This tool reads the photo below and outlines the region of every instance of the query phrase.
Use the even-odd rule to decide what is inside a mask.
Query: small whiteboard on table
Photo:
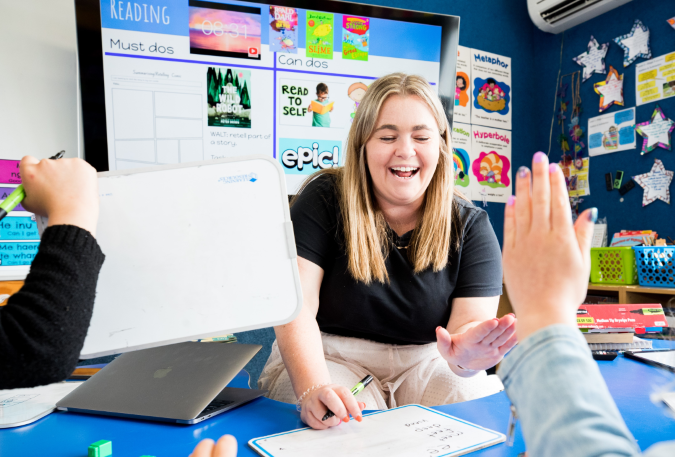
[[[89,358],[281,324],[291,321],[301,309],[302,301],[294,239],[283,172],[278,164],[269,157],[250,157],[99,173],[100,213],[96,238],[106,258],[99,276],[92,319],[80,358]]]
[[[302,457],[380,457],[440,457],[459,456],[506,441],[504,435],[420,405],[408,405],[389,410],[376,412],[364,415],[362,423],[352,420],[348,423],[322,431],[305,428],[251,440],[248,445],[261,455],[267,457],[281,457],[285,456]]]

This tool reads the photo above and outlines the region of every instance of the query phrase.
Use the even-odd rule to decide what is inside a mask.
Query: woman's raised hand
[[[302,401],[301,417],[302,421],[314,429],[321,430],[338,425],[342,422],[349,422],[349,414],[359,422],[361,422],[361,412],[365,407],[365,403],[359,403],[347,387],[331,384],[312,391]],[[322,419],[329,409],[336,415],[323,421]]]
[[[546,154],[539,152],[534,155],[532,170],[532,184],[530,180],[530,171],[524,166],[518,170],[516,182],[516,197],[510,197],[505,210],[503,260],[505,281],[512,305],[518,316],[517,334],[520,341],[538,329],[553,324],[566,324],[576,326],[576,310],[585,297],[590,270],[590,249],[594,224],[597,217],[597,209],[593,208],[582,212],[573,226],[569,201],[563,173],[557,164],[549,165]]]
[[[510,314],[499,319],[495,318],[481,323],[461,333],[451,334],[443,327],[437,327],[436,332],[438,349],[441,355],[448,363],[459,366],[467,370],[484,370],[492,367],[499,363],[503,357],[517,343],[515,323],[517,319]]]

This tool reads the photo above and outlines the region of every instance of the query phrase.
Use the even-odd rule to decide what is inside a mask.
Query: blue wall
[[[667,24],[666,19],[675,16],[675,5],[672,1],[654,0],[635,0],[627,4],[567,31],[563,35],[551,35],[535,30],[533,38],[536,67],[532,69],[531,84],[534,90],[528,92],[536,106],[535,123],[530,130],[536,135],[535,147],[546,152],[554,99],[557,74],[559,68],[561,43],[564,38],[561,75],[582,69],[571,59],[585,51],[591,34],[601,43],[611,42],[605,61],[608,69],[611,64],[619,73],[624,75],[624,107],[614,105],[603,113],[610,113],[635,106],[635,66],[646,59],[641,58],[627,68],[623,67],[623,51],[612,39],[630,31],[636,18],[650,29],[651,57],[656,57],[675,51],[675,31]],[[613,176],[618,169],[624,172],[623,184],[627,182],[631,176],[647,172],[651,169],[655,158],[662,160],[667,170],[675,170],[675,148],[671,151],[658,148],[644,156],[640,156],[642,137],[637,134],[636,141],[640,148],[593,157],[590,161],[590,194],[580,208],[598,207],[600,217],[607,217],[609,236],[623,229],[654,229],[662,236],[675,237],[675,215],[671,206],[659,200],[645,207],[641,206],[643,191],[638,185],[625,196],[621,203],[618,191],[607,192],[604,176],[609,171]],[[580,121],[585,133],[589,117],[599,116],[599,96],[593,91],[593,84],[605,79],[606,75],[595,74],[581,85],[581,97],[583,101],[583,111]],[[665,116],[675,120],[675,97],[655,103],[649,103],[636,108],[637,123],[649,120],[657,104],[663,109]],[[520,148],[512,153],[515,170],[529,161],[528,155]],[[556,140],[560,130],[556,120],[554,127],[554,135],[550,158],[556,161],[562,156]],[[513,115],[514,127],[523,121]],[[518,97],[513,106],[524,102]],[[569,92],[566,99],[571,100]]]

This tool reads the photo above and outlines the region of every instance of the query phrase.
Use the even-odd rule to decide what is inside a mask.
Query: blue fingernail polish
[[[527,177],[529,170],[527,167],[523,166],[521,166],[518,170],[518,176],[519,178],[523,178]]]
[[[598,215],[598,209],[596,208],[591,208],[589,212],[589,220],[594,223],[597,221]]]

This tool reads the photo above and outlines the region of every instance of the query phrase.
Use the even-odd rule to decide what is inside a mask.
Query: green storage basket
[[[635,258],[635,253],[632,247],[609,247],[605,248],[591,248],[591,283],[610,284],[633,285],[638,283],[637,272]]]

